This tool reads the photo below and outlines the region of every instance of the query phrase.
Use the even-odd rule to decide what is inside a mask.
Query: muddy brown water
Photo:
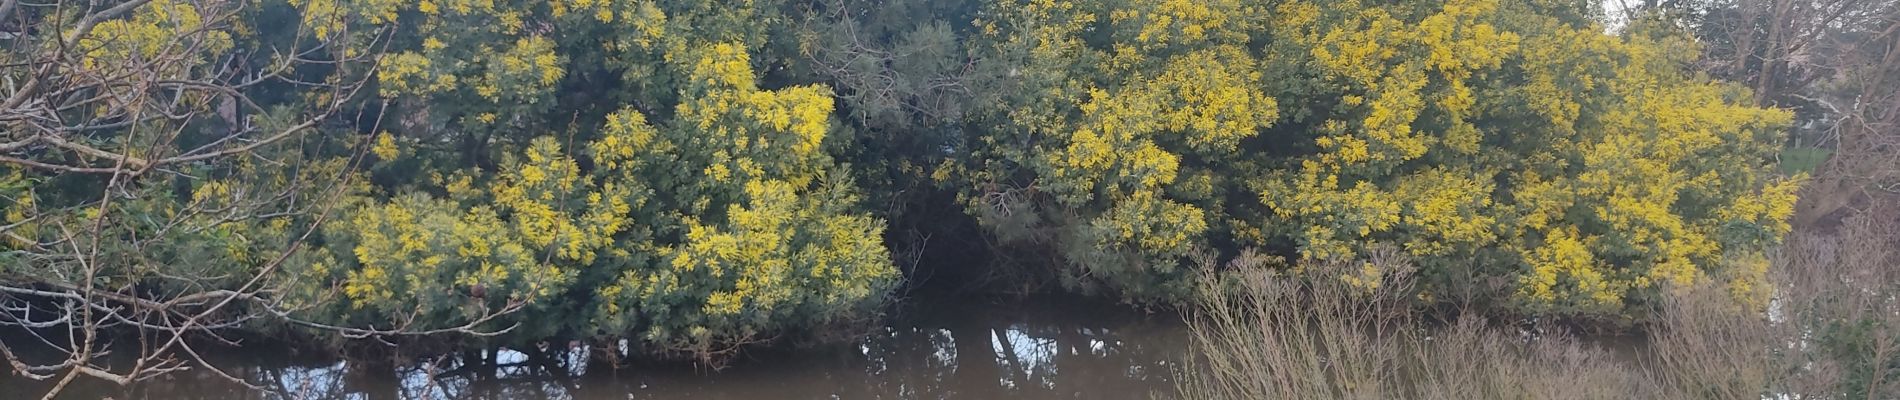
[[[604,350],[572,341],[545,350],[501,348],[476,356],[496,363],[468,362],[464,353],[415,358],[393,365],[305,355],[277,345],[235,349],[217,356],[219,366],[267,390],[254,390],[201,370],[176,373],[128,388],[115,388],[81,377],[63,398],[239,399],[842,399],[1146,399],[1168,393],[1188,347],[1188,334],[1176,313],[1148,313],[1096,303],[1055,299],[990,303],[978,300],[938,301],[929,310],[912,307],[893,312],[890,322],[852,343],[810,348],[751,351],[717,372],[678,363],[614,367],[589,360],[588,355]],[[45,383],[0,375],[0,398],[34,397],[45,390]]]

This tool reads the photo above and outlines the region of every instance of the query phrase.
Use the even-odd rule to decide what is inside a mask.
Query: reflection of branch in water
[[[969,395],[974,398],[994,397],[993,393],[1000,388],[998,365],[990,336],[993,332],[972,315],[964,315],[946,324],[956,353],[955,366],[958,388],[957,393]]]
[[[502,348],[493,351],[465,352],[459,355],[445,355],[423,362],[411,370],[424,378],[417,380],[402,379],[403,390],[418,393],[407,398],[507,398],[511,388],[537,388],[541,390],[533,397],[544,398],[572,398],[572,393],[581,389],[577,380],[584,372],[583,364],[589,351],[588,346],[570,346],[567,351],[552,351],[538,346],[526,351]],[[447,361],[454,367],[438,370],[434,369]],[[474,391],[479,391],[485,395],[477,395]]]
[[[1014,344],[1007,336],[1004,329],[997,328],[991,330],[994,336],[994,343],[996,343],[999,349],[998,353],[1004,359],[1004,363],[1009,371],[1008,381],[1014,383],[1027,381],[1027,373],[1023,371],[1030,367],[1025,365],[1018,357]]]

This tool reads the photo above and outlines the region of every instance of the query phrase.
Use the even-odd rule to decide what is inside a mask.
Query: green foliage
[[[1891,345],[1900,338],[1895,335],[1896,327],[1891,325],[1892,319],[1868,318],[1834,320],[1818,328],[1815,341],[1822,348],[1818,351],[1828,360],[1839,363],[1845,376],[1839,377],[1840,395],[1862,398],[1876,397],[1896,379],[1900,379],[1900,357],[1891,353]]]

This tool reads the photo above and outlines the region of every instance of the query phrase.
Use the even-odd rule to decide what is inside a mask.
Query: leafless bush
[[[1664,298],[1662,310],[1650,336],[1651,349],[1660,371],[1659,378],[1673,397],[1689,399],[1747,399],[1760,398],[1779,385],[1782,369],[1778,360],[1770,354],[1785,337],[1767,319],[1766,315],[1738,306],[1721,287],[1705,283],[1690,287],[1676,288]]]
[[[349,110],[359,111],[356,121],[377,132],[382,109],[364,124],[362,97],[388,36],[388,30],[354,31],[349,23],[324,35],[300,26],[289,39],[232,45],[233,36],[262,3],[224,0],[49,2],[0,1],[0,48],[0,177],[17,172],[39,187],[59,186],[84,195],[39,207],[30,191],[0,192],[0,207],[12,212],[0,225],[0,327],[18,328],[36,339],[0,343],[0,359],[15,375],[52,382],[45,399],[69,387],[103,383],[123,385],[178,371],[194,370],[252,385],[206,362],[193,343],[213,341],[235,344],[229,333],[260,320],[273,320],[349,337],[456,332],[489,333],[467,326],[430,330],[406,326],[354,327],[324,325],[291,315],[310,306],[282,301],[282,288],[295,285],[276,271],[298,253],[349,186],[356,158],[333,163],[305,158],[306,149],[325,139],[318,129],[342,129]],[[282,232],[252,233],[262,251],[243,250],[245,262],[168,258],[192,238],[226,234],[224,228],[263,221],[283,222]],[[227,177],[230,190],[183,201],[167,188],[177,184],[200,184]],[[147,32],[137,29],[140,19],[166,17]],[[519,308],[512,306],[483,316],[481,322]]]
[[[1893,367],[1900,361],[1900,276],[1899,228],[1891,216],[1894,204],[1879,201],[1842,219],[1839,229],[1793,233],[1774,256],[1769,278],[1776,289],[1766,312],[1741,304],[1719,278],[1692,286],[1666,289],[1639,354],[1624,358],[1551,327],[1501,327],[1469,315],[1446,327],[1428,327],[1409,306],[1409,270],[1399,258],[1317,266],[1298,274],[1277,273],[1257,257],[1246,257],[1202,278],[1202,306],[1191,318],[1192,340],[1198,350],[1177,386],[1178,396],[1199,399],[1413,398],[1420,399],[1611,399],[1634,398],[1713,399],[1900,399],[1900,379]],[[1366,270],[1380,272],[1377,286],[1362,284]]]
[[[1441,329],[1428,328],[1412,308],[1411,267],[1394,252],[1375,252],[1376,258],[1316,266],[1300,274],[1279,274],[1248,261],[1229,264],[1228,275],[1209,273],[1203,276],[1203,304],[1190,323],[1192,339],[1199,352],[1190,358],[1192,367],[1178,380],[1177,395],[1193,399],[1375,399],[1398,398],[1435,399],[1499,398],[1520,399],[1614,399],[1654,397],[1657,391],[1643,370],[1551,327],[1515,331],[1496,327],[1477,317],[1468,317]],[[1367,271],[1378,271],[1376,284],[1367,284]]]
[[[1407,398],[1430,399],[1604,399],[1656,398],[1657,390],[1648,379],[1648,373],[1602,348],[1588,344],[1553,327],[1543,327],[1519,334],[1500,329],[1477,317],[1465,317],[1421,340],[1413,338],[1410,364],[1400,367],[1412,370],[1412,391]]]
[[[1360,292],[1334,279],[1279,274],[1263,267],[1267,260],[1255,257],[1242,257],[1229,265],[1230,275],[1219,275],[1205,265],[1202,288],[1206,311],[1193,315],[1191,340],[1206,353],[1192,359],[1205,374],[1180,379],[1182,395],[1193,398],[1250,399],[1296,398],[1379,398],[1389,390],[1380,385],[1395,381],[1392,371],[1382,368],[1400,358],[1400,349],[1391,338],[1395,325],[1383,323],[1393,316],[1392,302],[1374,298],[1354,298],[1358,293],[1374,296],[1397,290]]]
[[[1853,211],[1840,220],[1838,229],[1797,232],[1789,237],[1779,253],[1773,273],[1777,284],[1775,302],[1769,314],[1779,336],[1775,349],[1787,360],[1780,389],[1794,398],[1900,398],[1900,379],[1894,379],[1894,363],[1900,360],[1900,296],[1900,269],[1894,268],[1900,257],[1894,245],[1900,242],[1900,230],[1893,215],[1900,207],[1891,197],[1878,196],[1864,208]]]

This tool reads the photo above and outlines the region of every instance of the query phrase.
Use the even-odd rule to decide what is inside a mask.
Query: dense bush
[[[1756,259],[1787,230],[1797,181],[1772,177],[1768,166],[1789,117],[1786,112],[1755,107],[1746,91],[1686,72],[1696,44],[1663,26],[1635,25],[1611,35],[1573,4],[1472,1],[1446,2],[1099,2],[1007,1],[988,4],[968,43],[980,61],[1005,71],[971,109],[972,154],[957,172],[972,213],[1003,238],[1044,243],[1070,263],[1068,284],[1085,289],[1100,287],[1135,300],[1181,301],[1189,293],[1187,256],[1200,249],[1273,248],[1303,264],[1361,259],[1372,246],[1397,245],[1422,268],[1424,290],[1436,294],[1459,293],[1473,277],[1510,277],[1509,303],[1528,312],[1620,316],[1637,307],[1667,284],[1686,285],[1726,273],[1730,259]]]
[[[1609,32],[1596,21],[1592,2],[1141,0],[856,1],[852,0],[427,0],[140,0],[88,12],[64,3],[0,10],[24,26],[4,60],[9,81],[0,137],[0,284],[9,294],[81,300],[107,311],[124,304],[168,323],[285,321],[362,336],[433,333],[636,337],[658,349],[711,354],[741,344],[869,320],[901,282],[885,233],[890,219],[966,217],[1012,254],[1048,254],[1063,266],[1046,273],[1069,288],[1145,303],[1186,303],[1207,267],[1193,258],[1239,258],[1248,247],[1291,260],[1283,269],[1351,264],[1346,282],[1372,290],[1387,271],[1377,257],[1415,259],[1421,298],[1468,301],[1475,281],[1506,281],[1490,295],[1514,311],[1618,319],[1637,315],[1667,287],[1713,282],[1752,302],[1764,299],[1765,250],[1787,232],[1797,180],[1769,174],[1788,112],[1755,106],[1749,92],[1688,71],[1697,44],[1665,22],[1639,21]],[[960,213],[909,213],[920,204],[962,204]]]

